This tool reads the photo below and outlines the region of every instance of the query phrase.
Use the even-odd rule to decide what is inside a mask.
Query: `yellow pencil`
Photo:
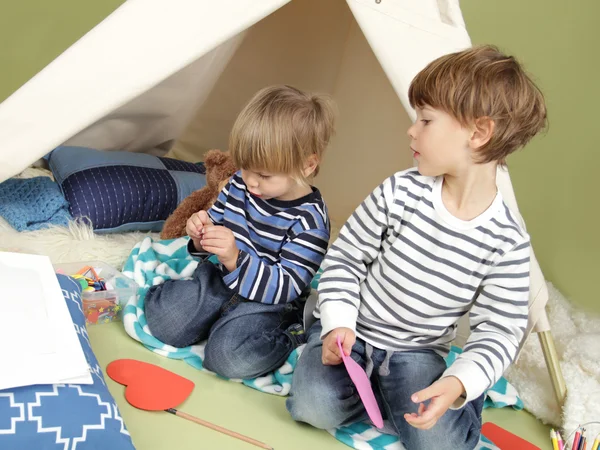
[[[598,450],[598,448],[600,445],[600,433],[596,438],[593,445],[592,450]]]
[[[553,450],[559,450],[558,443],[555,430],[553,429],[551,429],[550,433],[551,441],[553,446]]]

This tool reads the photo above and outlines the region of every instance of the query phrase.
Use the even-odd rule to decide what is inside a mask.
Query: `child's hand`
[[[235,270],[237,261],[239,254],[239,250],[236,245],[235,238],[231,230],[223,226],[218,226],[210,225],[204,227],[204,231],[200,243],[205,250],[216,255],[221,263],[231,272]]]
[[[346,356],[350,355],[353,346],[356,341],[356,334],[349,328],[340,327],[333,330],[328,333],[323,341],[322,350],[322,361],[324,365],[339,365],[342,361],[342,356],[340,353],[337,343],[337,336],[340,336],[340,340],[342,344],[342,347]]]
[[[192,239],[196,250],[201,250],[201,242],[203,230],[204,226],[212,224],[212,223],[206,211],[200,211],[193,214],[188,220],[186,224],[186,232]]]
[[[453,376],[440,379],[427,388],[414,394],[411,398],[413,402],[420,403],[418,413],[405,414],[404,417],[410,425],[416,428],[423,429],[428,429],[434,426],[438,420],[461,395],[464,391],[464,387],[461,381]],[[427,406],[421,402],[431,399]]]

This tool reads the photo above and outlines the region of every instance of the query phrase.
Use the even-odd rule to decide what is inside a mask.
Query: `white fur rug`
[[[518,362],[507,371],[506,377],[517,389],[523,399],[526,409],[544,422],[565,430],[569,434],[580,424],[600,420],[600,316],[574,308],[552,284],[548,282],[549,298],[547,310],[568,391],[567,398],[562,411],[557,406],[541,348],[537,335],[531,335],[525,345]],[[600,431],[600,425],[592,425],[585,427],[588,431],[587,435],[595,437]]]
[[[19,232],[13,229],[4,219],[0,218],[0,251],[36,254],[49,256],[53,263],[80,262],[100,260],[120,270],[134,245],[148,235],[158,240],[158,234],[136,232],[107,235],[95,234],[92,228],[85,223],[71,222],[69,227],[55,227],[29,232]]]

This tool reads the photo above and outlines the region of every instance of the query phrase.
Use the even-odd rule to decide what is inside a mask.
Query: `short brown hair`
[[[494,122],[495,126],[491,139],[478,150],[479,155],[478,162],[483,163],[495,161],[504,164],[507,156],[524,145],[546,126],[547,113],[543,94],[526,73],[514,57],[502,54],[496,47],[487,45],[476,47],[459,52],[443,56],[433,61],[414,78],[409,89],[409,100],[412,107],[423,107],[427,105],[433,108],[438,108],[451,115],[464,126],[472,126],[478,118],[491,118]]]
[[[302,171],[309,156],[316,155],[318,165],[334,131],[334,109],[332,100],[326,95],[306,93],[296,88],[285,85],[266,87],[258,92],[243,109],[236,120],[231,133],[229,147],[234,163],[238,168],[252,170],[265,170],[270,172],[288,174],[300,180],[305,181]],[[318,173],[318,166],[313,175]]]

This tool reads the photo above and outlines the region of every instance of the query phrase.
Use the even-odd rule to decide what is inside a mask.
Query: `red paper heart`
[[[132,359],[122,359],[111,362],[106,369],[108,376],[117,382],[126,386],[125,395],[126,400],[132,405],[143,410],[158,411],[176,407],[188,397],[194,388],[193,382],[172,372],[152,364]]]

